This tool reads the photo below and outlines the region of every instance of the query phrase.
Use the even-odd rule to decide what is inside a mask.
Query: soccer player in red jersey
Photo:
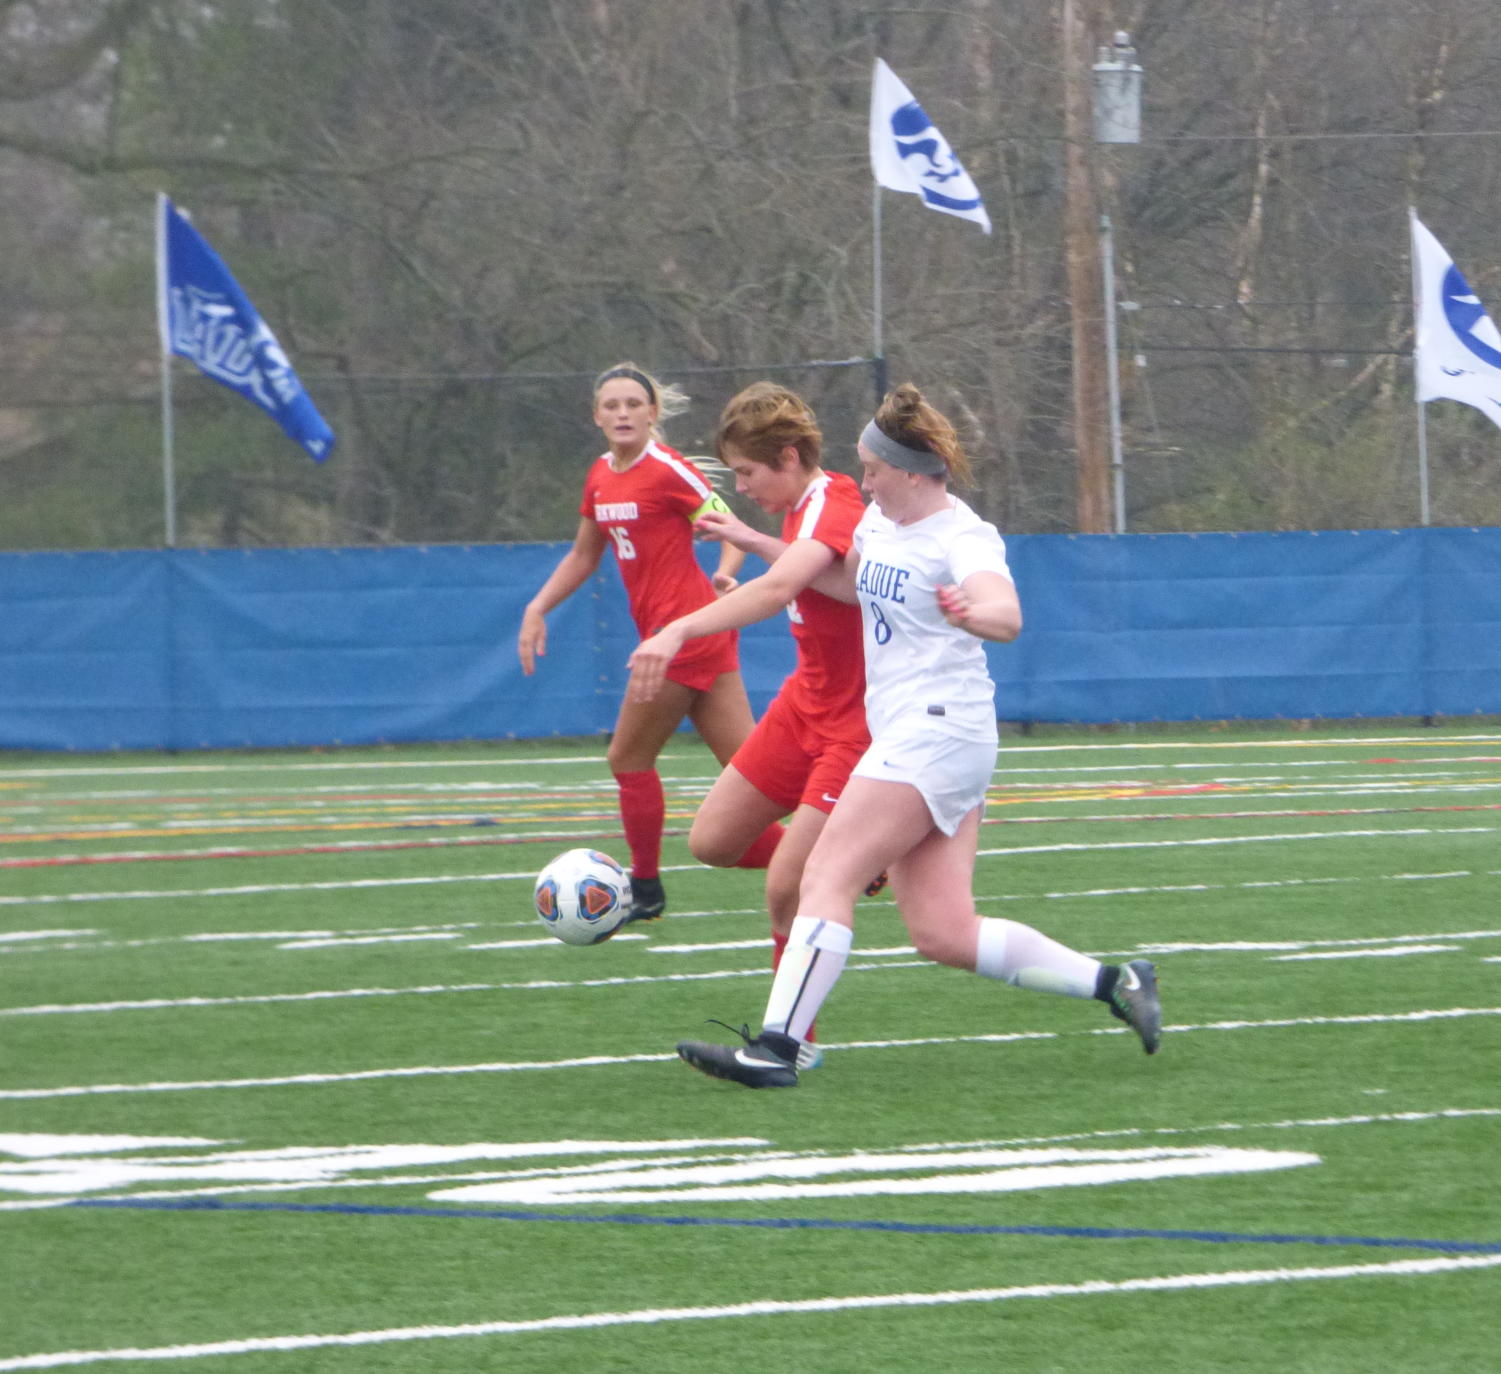
[[[546,650],[546,615],[593,576],[607,546],[614,550],[636,629],[645,638],[671,621],[715,601],[717,589],[732,588],[745,554],[725,543],[713,583],[698,566],[693,547],[693,520],[712,511],[729,509],[695,466],[661,441],[658,429],[665,400],[680,398],[628,361],[605,370],[594,384],[594,419],[610,446],[591,466],[584,484],[578,528],[572,548],[526,607],[517,640],[522,670],[529,676]],[[656,919],[666,907],[659,869],[666,800],[655,763],[664,745],[687,717],[721,763],[727,762],[750,733],[754,722],[738,665],[736,634],[726,631],[699,640],[667,664],[661,689],[649,700],[629,695],[621,704],[608,751],[608,763],[618,785],[623,826],[630,851],[633,901],[628,921]],[[741,863],[765,868],[781,832],[776,829],[749,842]]]
[[[767,618],[786,607],[797,647],[797,664],[766,713],[714,784],[694,820],[689,843],[696,858],[717,866],[734,865],[768,825],[792,815],[767,871],[767,895],[777,959],[795,917],[803,866],[854,766],[869,745],[863,701],[865,688],[859,607],[824,595],[813,585],[822,573],[842,566],[865,508],[858,484],[850,477],[821,467],[821,435],[814,413],[798,395],[770,382],[750,385],[726,405],[716,439],[717,456],[735,473],[737,491],[783,519],[780,539],[755,530],[726,511],[709,511],[697,519],[699,532],[765,558],[769,571],[669,624],[632,654],[628,700],[651,702],[684,645]]]

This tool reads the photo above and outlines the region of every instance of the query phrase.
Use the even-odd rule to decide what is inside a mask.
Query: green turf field
[[[976,872],[980,910],[1025,921],[1102,958],[1150,955],[1160,967],[1167,1032],[1154,1058],[1100,1005],[1027,993],[917,961],[889,901],[862,901],[850,967],[819,1022],[828,1060],[791,1091],[757,1093],[700,1077],[672,1056],[676,1039],[721,1035],[706,1018],[757,1025],[770,979],[759,875],[693,865],[682,834],[715,769],[692,736],[669,749],[668,918],[591,949],[557,944],[530,913],[531,877],[554,852],[586,842],[626,858],[600,741],[236,756],[18,757],[0,768],[0,1370],[186,1365],[200,1371],[890,1371],[1478,1371],[1496,1368],[1494,1311],[1501,1296],[1501,733],[1407,723],[1379,728],[1038,733],[1004,742]]]

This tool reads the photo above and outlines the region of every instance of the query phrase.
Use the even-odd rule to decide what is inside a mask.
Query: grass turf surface
[[[718,1034],[705,1018],[757,1022],[769,982],[758,874],[693,866],[681,835],[715,768],[690,736],[666,757],[668,919],[591,950],[551,942],[529,912],[530,877],[556,850],[589,842],[625,858],[601,747],[592,741],[278,755],[8,759],[0,767],[0,1281],[0,1369],[71,1366],[105,1355],[111,1367],[354,1370],[821,1368],[1070,1371],[1128,1362],[1164,1371],[1487,1367],[1501,1237],[1492,1166],[1498,1142],[1501,736],[1444,727],[1039,734],[1008,740],[1000,755],[975,883],[981,912],[1022,920],[1101,958],[1154,957],[1162,977],[1168,1034],[1153,1059],[1099,1005],[1029,994],[915,961],[890,903],[861,902],[852,964],[820,1021],[829,1057],[792,1092],[752,1093],[693,1074],[670,1055],[677,1038]],[[580,1201],[559,1200],[584,1169],[604,1176]],[[266,1347],[285,1337],[358,1338],[361,1344]]]

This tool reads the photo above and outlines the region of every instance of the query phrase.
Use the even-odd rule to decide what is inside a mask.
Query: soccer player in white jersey
[[[890,392],[858,443],[863,489],[871,500],[846,561],[814,586],[855,599],[862,611],[867,717],[872,738],[807,860],[799,894],[799,910],[775,976],[760,1033],[738,1047],[688,1040],[677,1045],[679,1056],[704,1073],[755,1087],[795,1086],[797,1046],[839,977],[851,947],[854,903],[871,872],[889,871],[891,889],[919,954],[941,963],[1025,988],[1100,1001],[1136,1031],[1148,1055],[1158,1050],[1161,1021],[1154,966],[1145,959],[1107,966],[1015,921],[977,915],[972,889],[980,820],[998,745],[993,690],[982,641],[1010,642],[1020,633],[1023,617],[999,532],[948,491],[949,479],[968,484],[968,465],[952,425],[909,383]]]

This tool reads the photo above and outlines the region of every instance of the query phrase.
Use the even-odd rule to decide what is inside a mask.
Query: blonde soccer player
[[[547,649],[546,615],[593,576],[607,547],[614,553],[638,634],[649,636],[674,619],[714,601],[718,591],[732,587],[745,554],[725,543],[713,581],[699,567],[693,548],[695,519],[713,510],[729,510],[701,472],[661,438],[664,411],[687,400],[629,361],[602,371],[593,387],[593,418],[608,444],[586,474],[579,508],[580,520],[572,547],[525,608],[516,646],[524,674],[532,675]],[[633,902],[626,922],[657,919],[667,904],[659,870],[666,801],[656,762],[665,744],[687,718],[723,765],[751,732],[753,719],[740,671],[735,633],[725,632],[690,643],[668,666],[662,689],[651,701],[627,697],[621,702],[608,751],[608,765],[615,779],[630,862]],[[742,860],[747,867],[766,867],[781,831],[761,835]]]

